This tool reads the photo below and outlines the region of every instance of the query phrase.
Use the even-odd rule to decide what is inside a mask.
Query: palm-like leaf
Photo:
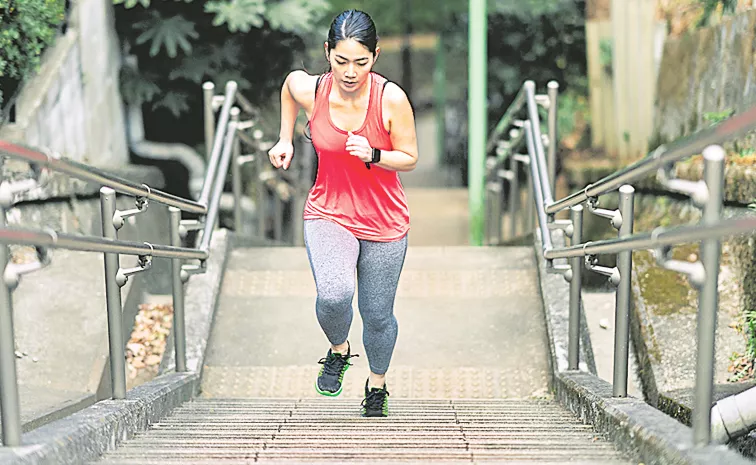
[[[201,83],[204,76],[211,72],[213,63],[213,57],[206,55],[199,56],[195,52],[195,54],[183,58],[178,68],[174,69],[169,75],[169,80],[185,79],[193,82],[197,84]]]
[[[266,16],[272,28],[288,32],[295,32],[302,33],[311,31],[313,26],[322,16],[326,12],[329,5],[327,1],[323,0],[284,0],[268,5]]]
[[[157,77],[150,73],[140,73],[127,66],[122,68],[120,75],[120,84],[121,92],[125,100],[131,104],[140,105],[145,102],[150,102],[161,90],[157,83]]]
[[[129,9],[133,8],[138,4],[142,5],[143,8],[149,8],[150,4],[150,0],[114,0],[113,3],[117,5],[119,4],[123,4],[124,8]]]
[[[188,38],[197,39],[199,36],[195,29],[195,23],[187,20],[180,15],[175,15],[169,18],[163,18],[159,12],[152,10],[149,18],[143,21],[136,23],[132,26],[134,29],[143,31],[136,39],[136,44],[142,44],[151,41],[150,56],[154,56],[158,54],[161,48],[165,48],[168,55],[173,58],[177,55],[177,46],[180,46],[185,53],[191,53],[192,47]]]
[[[160,108],[164,108],[168,110],[177,118],[183,113],[189,110],[190,108],[188,101],[188,95],[184,93],[175,91],[168,91],[163,96],[163,97],[153,103],[152,107],[153,111]]]
[[[251,27],[259,28],[264,24],[265,0],[230,0],[226,1],[218,0],[208,1],[205,5],[205,11],[216,15],[213,21],[213,25],[218,26],[226,23],[230,32],[248,32]]]

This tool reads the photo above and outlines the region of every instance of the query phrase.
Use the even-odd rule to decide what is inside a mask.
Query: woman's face
[[[334,78],[343,91],[351,93],[356,91],[362,87],[367,81],[370,72],[378,56],[380,49],[377,47],[375,55],[369,51],[369,49],[354,39],[346,39],[338,42],[333,50],[329,50],[327,42],[325,48],[327,57],[330,63]]]

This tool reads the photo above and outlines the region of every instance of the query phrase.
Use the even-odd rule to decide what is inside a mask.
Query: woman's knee
[[[347,286],[340,286],[318,291],[317,299],[319,306],[323,311],[330,312],[336,312],[351,307],[354,291]]]
[[[377,333],[381,333],[389,331],[397,331],[397,320],[393,314],[383,315],[371,312],[363,312],[362,315],[363,323],[366,331]]]

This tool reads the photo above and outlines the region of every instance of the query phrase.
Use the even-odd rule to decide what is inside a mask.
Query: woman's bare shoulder
[[[319,75],[312,75],[303,70],[297,70],[290,72],[287,78],[287,84],[291,93],[298,101],[305,100],[313,100],[314,98],[316,83]]]

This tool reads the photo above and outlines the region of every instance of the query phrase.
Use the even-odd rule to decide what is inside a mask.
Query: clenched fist
[[[292,161],[294,149],[292,141],[280,140],[268,151],[269,158],[271,163],[275,168],[279,168],[283,167],[284,171],[288,169]]]

